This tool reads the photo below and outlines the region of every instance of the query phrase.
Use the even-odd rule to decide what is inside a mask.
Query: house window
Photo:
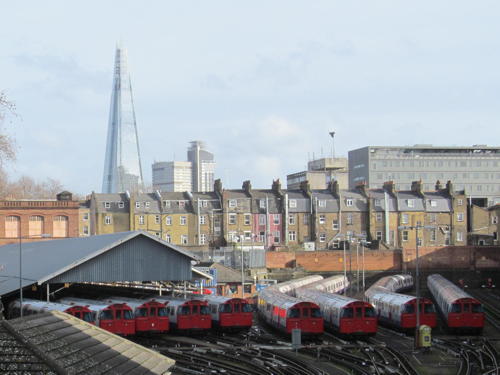
[[[170,208],[171,206],[171,202],[169,200],[166,200],[164,201],[163,202],[165,208]]]
[[[457,199],[457,204],[458,206],[462,206],[463,204],[463,200],[461,199]]]
[[[251,231],[245,231],[244,233],[244,237],[246,241],[250,241],[252,239],[252,235]]]
[[[408,214],[402,214],[401,217],[401,223],[404,224],[408,224],[409,220],[408,222],[409,217],[408,219]]]
[[[53,222],[53,237],[67,237],[68,235],[68,216],[59,215],[54,217]]]
[[[188,236],[186,235],[181,235],[181,244],[183,245],[187,245],[188,243]]]
[[[228,205],[230,208],[234,208],[237,207],[237,201],[235,199],[232,199],[228,200]]]
[[[205,245],[206,243],[206,234],[201,234],[200,237],[200,245]]]
[[[429,203],[430,207],[437,207],[437,201],[435,200],[429,200]]]
[[[323,242],[322,243],[326,242],[326,234],[324,233],[320,233],[319,236],[319,242]]]
[[[380,207],[381,205],[381,200],[379,199],[374,199],[374,205]]]
[[[110,202],[103,202],[104,208],[109,209],[110,207]]]
[[[150,207],[150,202],[148,201],[146,202],[145,203],[145,207],[148,208]]]
[[[463,240],[463,232],[458,231],[456,234],[456,238],[457,242],[462,242]]]
[[[376,239],[379,241],[383,240],[382,239],[382,231],[377,231],[376,234]]]
[[[144,223],[144,217],[145,216],[141,215],[139,217],[139,225],[143,225]]]
[[[259,225],[265,225],[266,223],[266,215],[262,214],[260,214],[259,217]]]
[[[346,234],[346,240],[350,241],[352,237],[353,234],[352,231],[347,231]]]
[[[430,240],[431,242],[435,242],[436,240],[436,229],[431,229],[430,232]]]
[[[409,232],[405,230],[402,233],[402,241],[406,242],[407,240],[408,242],[409,236]]]
[[[20,231],[20,217],[18,216],[7,216],[5,219],[5,236],[8,238],[15,238],[19,237]]]
[[[182,208],[185,207],[185,201],[179,201],[178,204],[178,206]]]
[[[417,242],[418,246],[422,246],[423,242],[422,243],[422,238],[417,238]]]
[[[352,225],[353,223],[353,218],[351,213],[348,213],[346,217],[346,224],[348,225]]]
[[[309,225],[310,221],[310,215],[309,213],[305,213],[303,217],[303,225]]]
[[[498,224],[498,217],[496,216],[492,216],[491,221],[492,224]]]
[[[124,203],[125,202],[121,201],[119,202],[118,203],[118,207],[120,208],[124,208]]]
[[[381,222],[383,218],[383,217],[382,213],[378,212],[376,215],[376,220],[377,222]]]
[[[434,214],[429,214],[429,222],[432,223],[436,223],[437,219],[437,215],[433,213]]]
[[[280,224],[280,215],[278,214],[274,214],[273,217],[273,223],[276,225]]]
[[[244,217],[244,225],[250,225],[251,223],[251,215],[249,214],[245,214]]]
[[[199,218],[199,224],[201,225],[205,225],[206,221],[206,216],[204,215],[200,215]]]
[[[140,202],[135,202],[135,206],[136,208],[140,208],[141,204]]]
[[[337,230],[339,229],[339,225],[338,220],[333,220],[332,224],[332,228],[333,230]]]
[[[326,221],[325,216],[326,215],[320,215],[319,218],[319,224],[325,224]]]
[[[83,216],[82,220],[84,221],[88,221],[89,217],[89,212],[88,214],[87,212],[83,214]]]
[[[408,199],[407,198],[406,203],[409,208],[414,208],[415,206],[415,200],[413,199]]]
[[[288,218],[289,224],[290,225],[295,225],[296,223],[295,214],[289,214]]]
[[[294,231],[289,231],[289,241],[296,241],[296,232]]]
[[[106,225],[110,225],[112,222],[111,216],[105,216],[104,218],[104,222]]]
[[[289,202],[289,208],[296,208],[297,206],[297,201],[294,199],[290,199]]]
[[[273,233],[274,239],[273,237],[274,243],[279,243],[281,238],[280,237],[280,231],[274,231]]]
[[[353,206],[353,199],[349,198],[347,199],[346,200],[346,206],[351,207],[349,206]]]
[[[326,200],[318,200],[318,207],[320,207],[325,208],[326,206]]]
[[[229,214],[228,217],[228,223],[231,225],[235,225],[236,223],[236,214]]]
[[[167,243],[171,243],[171,235],[167,233],[166,235],[165,233],[165,240]]]
[[[161,220],[160,215],[155,215],[155,224],[160,224],[161,222]]]
[[[264,243],[265,241],[265,232],[262,232],[262,230],[259,234],[259,242]]]
[[[464,218],[464,214],[462,213],[457,213],[457,221],[462,222]]]
[[[201,201],[202,207],[206,208],[207,206],[208,208],[208,202],[207,200],[203,200]]]
[[[87,235],[85,236],[89,235],[89,227],[87,226],[83,226],[83,235]]]
[[[172,225],[172,218],[171,216],[167,216],[165,219],[165,224],[168,225]]]
[[[264,199],[260,199],[259,202],[259,206],[261,209],[265,209],[266,207],[266,200]]]
[[[186,225],[187,221],[187,217],[185,216],[180,216],[180,225]]]

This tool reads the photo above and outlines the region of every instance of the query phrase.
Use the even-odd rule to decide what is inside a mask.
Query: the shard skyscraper
[[[118,46],[116,50],[114,74],[109,120],[102,189],[102,193],[134,192],[143,190],[143,180],[140,153],[130,77],[127,67],[127,54],[125,49]]]

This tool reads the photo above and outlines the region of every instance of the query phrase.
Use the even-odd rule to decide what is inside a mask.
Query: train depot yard
[[[116,345],[129,340],[171,365],[165,373],[180,374],[407,374],[437,375],[458,374],[499,374],[500,330],[500,292],[494,285],[500,274],[475,270],[425,270],[416,281],[414,271],[372,272],[362,283],[355,275],[306,273],[281,278],[281,282],[269,283],[251,298],[242,298],[235,293],[229,296],[205,294],[199,278],[208,279],[210,275],[195,269],[196,257],[140,231],[118,234],[29,244],[25,247],[26,262],[22,281],[6,272],[0,285],[7,329],[13,325],[25,328],[23,334],[37,333],[36,318],[49,313],[72,317],[71,332],[101,330],[120,338]],[[5,248],[1,261],[8,270],[18,254],[15,246],[10,245]],[[65,346],[64,331],[69,328],[65,323],[44,326],[61,335],[59,346]],[[31,343],[32,357],[44,352],[43,341]],[[3,347],[3,355],[8,357],[10,349]]]

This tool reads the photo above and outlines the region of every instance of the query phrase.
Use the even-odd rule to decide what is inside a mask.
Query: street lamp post
[[[419,229],[434,229],[434,226],[425,226],[418,223],[416,225],[406,226],[399,226],[398,229],[408,230],[411,229],[411,230],[415,229],[416,247],[415,277],[415,282],[416,304],[416,318],[415,339],[414,343],[415,349],[418,349],[418,340],[420,324],[420,292],[419,287],[420,285],[419,265]]]
[[[365,247],[371,244],[371,243],[365,240],[362,240],[361,244],[362,246],[362,288],[363,294],[365,291]]]

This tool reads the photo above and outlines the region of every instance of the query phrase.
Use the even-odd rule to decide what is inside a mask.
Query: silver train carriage
[[[296,290],[301,289],[301,290],[306,289],[312,289],[329,293],[341,293],[349,286],[349,282],[347,278],[342,275],[337,275],[331,277],[313,282],[302,287],[296,289]]]
[[[380,279],[371,286],[371,288],[380,287],[384,288],[391,292],[397,292],[411,289],[413,286],[413,279],[412,275],[408,274],[396,274],[398,275],[385,276]]]
[[[323,279],[323,277],[319,275],[310,275],[312,276],[301,277],[303,278],[289,280],[284,282],[273,285],[266,288],[267,289],[271,288],[280,292],[288,295],[293,296],[296,289],[312,283]]]
[[[22,310],[23,308],[23,316],[42,313],[50,311],[59,311],[64,312],[79,318],[89,323],[95,323],[95,312],[86,306],[73,306],[65,304],[53,302],[49,302],[29,299],[23,299]],[[20,316],[20,312],[21,304],[19,299],[16,299],[9,304],[8,309],[8,314],[9,318],[12,318]]]

